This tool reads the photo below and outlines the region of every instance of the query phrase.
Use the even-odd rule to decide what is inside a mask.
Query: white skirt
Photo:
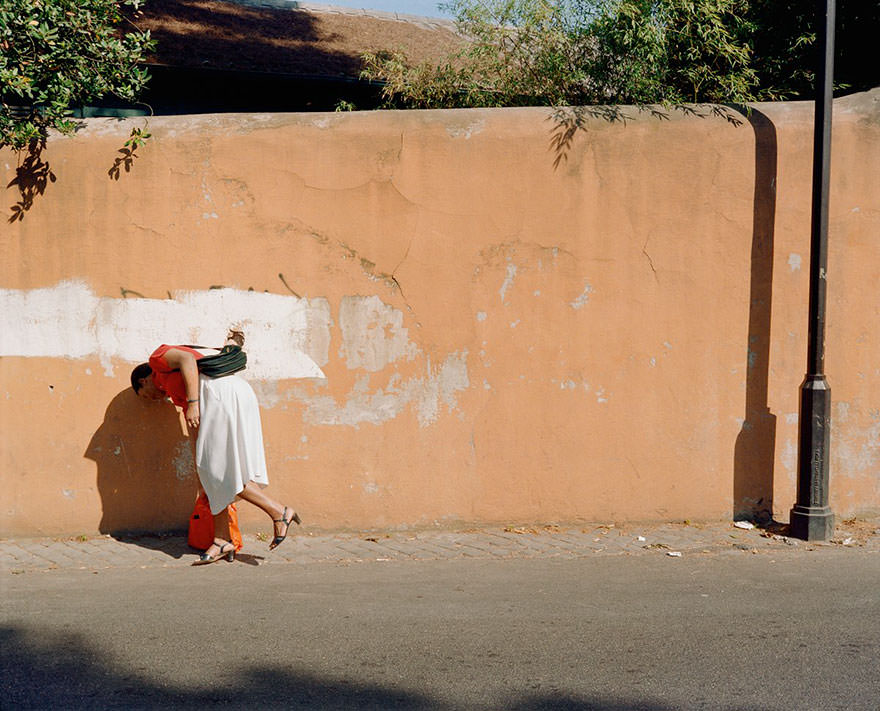
[[[199,479],[208,497],[212,514],[219,514],[232,502],[250,480],[262,486],[268,485],[268,481],[258,401],[254,392],[248,383],[236,374],[212,379],[200,374],[200,422],[196,443],[196,462]]]

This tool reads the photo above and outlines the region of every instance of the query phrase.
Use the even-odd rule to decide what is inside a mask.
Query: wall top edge
[[[637,106],[541,107],[476,108],[405,110],[383,110],[348,112],[234,113],[170,115],[148,117],[79,119],[75,138],[128,135],[133,127],[143,127],[146,121],[152,131],[159,130],[168,137],[209,129],[246,132],[297,126],[321,129],[331,129],[368,124],[395,128],[421,128],[444,127],[451,131],[472,128],[477,122],[489,122],[498,127],[542,125],[560,116],[562,121],[577,120],[583,124],[623,127],[635,123],[661,122],[704,122],[706,118],[715,118],[718,126],[733,125],[747,121],[745,106],[704,104],[683,107]],[[880,87],[834,100],[834,119],[842,121],[867,119],[880,126]],[[788,102],[755,102],[747,105],[778,122],[794,123],[812,122],[813,101],[792,101]],[[61,139],[61,135],[53,134],[50,139]]]

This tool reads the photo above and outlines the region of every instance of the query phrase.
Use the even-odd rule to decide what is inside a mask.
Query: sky
[[[451,15],[438,10],[438,5],[441,0],[310,0],[319,4],[331,5],[396,12],[429,17],[443,17],[451,19]]]

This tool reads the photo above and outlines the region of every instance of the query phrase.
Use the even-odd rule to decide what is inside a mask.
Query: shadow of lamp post
[[[791,535],[806,540],[829,540],[834,528],[834,518],[829,505],[829,461],[831,393],[824,371],[827,243],[833,83],[835,0],[817,0],[817,58],[812,189],[810,283],[807,372],[800,389],[798,469],[797,498],[790,517]]]

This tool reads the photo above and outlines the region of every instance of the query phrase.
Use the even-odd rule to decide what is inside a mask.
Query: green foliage
[[[739,17],[745,4],[739,0],[608,0],[603,3],[590,29],[595,48],[594,56],[589,60],[590,72],[600,89],[599,96],[610,103],[632,103],[741,102],[754,98],[755,76],[749,65],[750,51],[744,40],[745,28]]]
[[[108,172],[108,176],[114,180],[119,180],[123,170],[127,173],[131,172],[134,162],[138,158],[137,149],[145,144],[152,135],[144,129],[135,127],[132,130],[129,137],[124,143],[122,148],[117,151],[119,155],[115,159]]]
[[[137,65],[153,45],[148,32],[141,32],[131,25],[133,31],[124,32],[118,28],[124,22],[131,22],[123,16],[123,5],[138,10],[141,0],[1,0],[0,5],[0,143],[19,150],[44,139],[50,127],[69,134],[74,128],[69,108],[110,95],[133,102],[148,80],[148,72]]]
[[[753,66],[760,77],[763,96],[770,99],[783,99],[810,92],[814,79],[815,59],[815,2],[805,3],[801,0],[751,0],[748,16],[755,26],[753,37],[754,57]]]
[[[745,101],[755,97],[756,76],[749,65],[750,51],[746,40],[749,26],[741,18],[746,0],[456,0],[448,6],[454,12],[460,33],[468,39],[462,50],[439,65],[410,65],[402,52],[384,51],[365,55],[365,78],[384,83],[383,94],[387,105],[412,108],[462,106],[558,105]]]
[[[817,4],[801,0],[751,0],[746,16],[752,28],[751,39],[754,54],[753,67],[759,79],[762,99],[812,98],[816,55]],[[864,91],[880,85],[880,63],[876,59],[876,45],[880,30],[880,3],[875,0],[836,0],[835,87],[840,90]]]
[[[747,6],[746,0],[675,0],[661,5],[667,30],[667,63],[669,70],[667,82],[671,89],[669,99],[675,101],[722,103],[727,102],[742,102],[755,97],[756,77],[750,66],[751,50],[747,43],[748,26],[740,19]]]
[[[864,91],[880,86],[880,64],[877,60],[877,41],[880,36],[880,3],[875,0],[837,0],[835,82],[843,89],[850,91]]]
[[[125,141],[124,146],[135,150],[139,147],[145,145],[146,141],[151,137],[151,134],[143,129],[135,127],[130,133],[130,137]]]
[[[586,77],[581,69],[586,43],[571,11],[571,3],[561,3],[544,0],[493,0],[486,2],[455,0],[446,7],[456,15],[459,32],[468,40],[461,50],[440,64],[411,65],[403,53],[395,51],[381,51],[364,55],[365,67],[363,78],[384,82],[383,95],[388,105],[415,108],[493,106],[565,103],[570,97],[584,94]]]

